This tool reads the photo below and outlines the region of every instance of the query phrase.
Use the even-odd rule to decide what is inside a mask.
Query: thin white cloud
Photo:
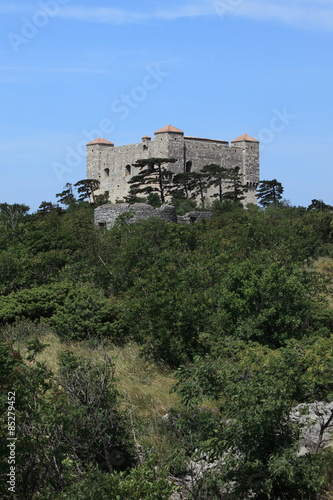
[[[62,10],[59,14],[60,17],[78,20],[81,21],[100,22],[116,24],[137,23],[143,22],[147,20],[146,16],[143,14],[135,12],[131,12],[113,8],[83,7],[69,7]]]
[[[228,12],[230,15],[246,17],[264,21],[269,20],[282,22],[286,24],[295,25],[301,27],[326,29],[333,30],[333,2],[326,0],[295,0],[292,2],[284,0],[243,0],[236,3],[240,4]],[[219,0],[214,4],[218,6]]]
[[[148,24],[152,22],[164,20],[169,21],[185,18],[193,18],[213,16],[219,17],[223,20],[229,16],[249,18],[261,21],[275,21],[306,28],[312,28],[333,30],[333,0],[188,0],[188,3],[182,2],[175,4],[164,2],[165,7],[160,6],[150,10],[145,10],[142,6],[137,10],[127,10],[122,8],[100,7],[96,6],[86,7],[68,5],[60,7],[57,17],[79,21],[105,23],[117,25],[132,24]],[[12,3],[8,2],[0,6],[0,14],[17,14],[27,10],[27,4]],[[36,6],[36,10],[40,10],[40,6]]]
[[[129,24],[143,24],[160,20],[174,20],[184,18],[189,18],[213,16],[224,18],[228,16],[239,17],[245,17],[263,21],[273,20],[302,27],[309,27],[333,30],[333,4],[332,0],[279,0],[200,0],[182,6],[178,4],[167,8],[160,8],[154,11],[128,11],[123,9],[102,7],[65,7],[59,12],[60,17],[82,21],[98,22],[118,25]]]
[[[167,9],[158,9],[154,12],[134,11],[127,11],[122,9],[90,7],[89,8],[73,7],[64,8],[59,14],[60,17],[68,18],[85,21],[103,22],[113,24],[143,24],[151,21],[160,20],[173,20],[181,18],[185,18],[212,15],[213,11],[212,6],[206,3],[191,4]]]

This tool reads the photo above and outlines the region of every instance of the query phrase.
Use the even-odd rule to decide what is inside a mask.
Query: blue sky
[[[295,205],[308,205],[314,197],[333,205],[333,135],[332,106],[333,72],[333,0],[162,0],[128,1],[48,0],[8,2],[4,0],[0,6],[0,77],[1,91],[0,153],[1,175],[0,202],[27,203],[34,212],[42,201],[53,201],[65,184],[85,178],[85,143],[99,135],[119,145],[140,142],[143,135],[153,135],[154,131],[170,123],[184,131],[186,135],[212,138],[230,141],[245,132],[261,141],[261,179],[277,178],[285,187],[285,198]]]

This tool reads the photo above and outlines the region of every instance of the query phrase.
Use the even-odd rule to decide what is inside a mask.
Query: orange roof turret
[[[245,141],[248,142],[252,142],[259,143],[259,141],[253,138],[247,134],[246,133],[237,138],[230,142],[233,142],[231,143],[237,142],[241,142]]]
[[[90,145],[101,144],[114,146],[114,143],[111,142],[104,139],[100,137],[88,143],[87,146]]]
[[[166,126],[162,128],[155,132],[155,134],[164,133],[179,133],[183,134],[185,133],[181,130],[169,124],[169,125]]]

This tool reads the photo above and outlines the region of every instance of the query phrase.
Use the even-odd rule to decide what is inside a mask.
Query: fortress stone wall
[[[212,214],[208,211],[196,211],[190,212],[182,216],[177,216],[175,207],[166,204],[159,208],[155,208],[150,205],[143,203],[136,203],[132,204],[122,203],[116,204],[106,204],[96,208],[94,212],[95,216],[95,224],[102,227],[109,229],[114,226],[117,219],[123,215],[126,219],[126,223],[133,223],[141,220],[145,220],[153,217],[162,219],[169,222],[183,224],[189,224],[198,222],[204,219],[210,219]]]
[[[126,214],[126,222],[132,223],[154,217],[160,218],[169,222],[177,223],[177,216],[175,208],[170,205],[164,205],[159,208],[155,208],[150,205],[143,203],[136,203],[132,204],[124,203],[120,203],[116,204],[106,204],[96,208],[94,212],[95,216],[95,224],[104,227],[109,228],[113,227],[118,217]]]
[[[257,203],[256,196],[256,188],[260,180],[259,165],[259,142],[246,134],[234,139],[230,144],[226,141],[184,136],[184,132],[170,125],[169,125],[155,132],[153,141],[149,136],[142,137],[142,142],[135,144],[115,147],[113,143],[101,138],[95,140],[87,144],[87,178],[99,179],[100,183],[100,189],[97,194],[109,191],[109,198],[112,203],[122,200],[128,194],[129,188],[128,180],[140,170],[132,166],[138,159],[145,159],[154,157],[175,158],[177,162],[165,166],[175,173],[190,171],[199,172],[203,166],[213,163],[228,168],[234,168],[238,167],[242,177],[242,183],[248,185],[248,191],[244,203]],[[207,192],[207,199],[213,191]]]

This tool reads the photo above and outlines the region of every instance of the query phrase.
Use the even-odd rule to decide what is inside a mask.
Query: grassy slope
[[[168,368],[150,363],[140,356],[140,347],[134,343],[129,343],[122,347],[111,344],[97,345],[93,347],[88,343],[72,343],[67,345],[61,342],[57,336],[50,332],[46,332],[39,338],[42,343],[48,344],[44,351],[37,356],[37,360],[46,363],[47,367],[56,373],[58,365],[57,358],[60,353],[65,350],[72,351],[75,355],[93,360],[102,360],[106,353],[113,359],[116,367],[117,386],[122,396],[123,404],[135,414],[141,417],[163,416],[169,408],[177,403],[177,398],[175,394],[170,394],[170,389],[174,381],[172,373]],[[26,340],[15,341],[15,346],[24,354],[26,350]]]

